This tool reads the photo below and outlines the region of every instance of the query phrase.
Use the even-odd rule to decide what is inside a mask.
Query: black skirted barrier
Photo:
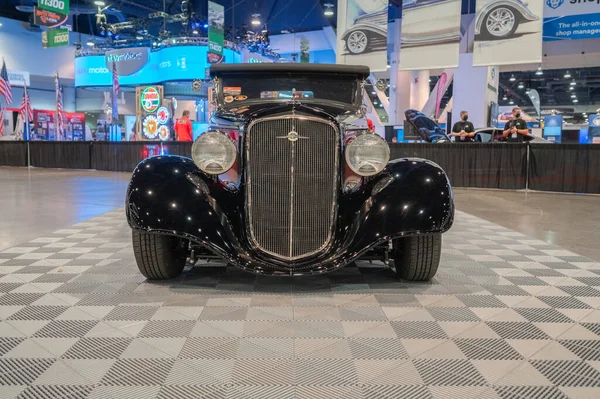
[[[30,141],[30,156],[31,166],[53,168],[78,169],[90,169],[91,165],[90,142],[62,142]]]
[[[600,145],[588,145],[566,144],[561,145],[531,144],[530,163],[529,188],[533,190],[561,192],[593,193],[600,194]]]
[[[0,141],[0,166],[28,166],[28,151],[26,142],[18,141]]]
[[[592,193],[600,194],[600,145],[581,145],[537,144],[529,145],[496,143],[492,144],[411,144],[399,143],[390,145],[392,159],[411,157],[428,159],[438,164],[446,171],[453,186],[460,187],[511,189],[530,189],[544,191]],[[27,142],[0,141],[0,165],[11,166],[28,166],[28,156],[33,167],[88,169],[131,172],[139,162],[151,156],[164,155],[177,155],[190,156],[192,143],[166,142],[32,142]]]
[[[97,170],[116,171],[131,172],[136,166],[142,160],[152,156],[163,155],[177,155],[190,156],[191,152],[192,143],[178,142],[169,142],[165,143],[157,142],[94,142],[91,148],[91,168]]]
[[[522,189],[526,187],[527,169],[527,149],[525,145],[503,144],[491,144],[455,145],[446,143],[434,144],[407,144],[399,143],[390,145],[392,159],[407,157],[414,157],[428,159],[440,165],[448,174],[451,184],[456,187],[467,187],[513,189]]]

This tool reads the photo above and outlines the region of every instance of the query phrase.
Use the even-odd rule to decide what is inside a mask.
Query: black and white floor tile
[[[430,284],[396,281],[389,270],[368,263],[323,276],[293,279],[258,277],[213,263],[192,268],[176,281],[150,284],[137,272],[123,211],[115,211],[0,252],[0,398],[92,398],[97,399],[144,398],[346,398],[600,398],[600,263],[463,213],[457,215],[455,227],[445,235],[442,264],[437,277]]]

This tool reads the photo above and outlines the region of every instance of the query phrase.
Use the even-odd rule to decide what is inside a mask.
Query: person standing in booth
[[[461,120],[454,124],[451,135],[455,137],[455,142],[459,142],[463,143],[468,142],[474,142],[475,130],[473,124],[468,120],[469,116],[467,111],[461,111],[460,116]]]
[[[507,138],[511,141],[523,142],[523,136],[528,136],[529,132],[526,121],[521,118],[521,109],[517,107],[512,110],[512,120],[508,121],[505,126],[503,134],[503,138]]]
[[[176,120],[175,127],[175,131],[177,136],[177,140],[180,141],[189,142],[193,141],[193,137],[192,132],[193,131],[192,124],[189,118],[190,113],[189,110],[184,110],[183,113],[182,118]]]

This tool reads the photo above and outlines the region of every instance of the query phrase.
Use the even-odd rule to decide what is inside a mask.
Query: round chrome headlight
[[[192,158],[197,166],[205,173],[213,175],[218,175],[227,172],[234,164],[237,156],[237,152],[234,144],[227,136],[217,131],[210,131],[203,134],[193,143],[192,150]]]
[[[390,155],[390,150],[388,144],[380,136],[373,134],[364,134],[357,137],[347,145],[345,153],[346,162],[352,171],[361,176],[372,176],[377,174],[383,170],[389,161]]]

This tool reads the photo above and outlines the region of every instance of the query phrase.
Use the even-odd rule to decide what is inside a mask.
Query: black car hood
[[[444,142],[451,142],[444,129],[440,127],[437,123],[420,112],[412,109],[409,109],[405,111],[406,122],[410,124],[418,135],[422,137],[425,141],[433,143]]]

